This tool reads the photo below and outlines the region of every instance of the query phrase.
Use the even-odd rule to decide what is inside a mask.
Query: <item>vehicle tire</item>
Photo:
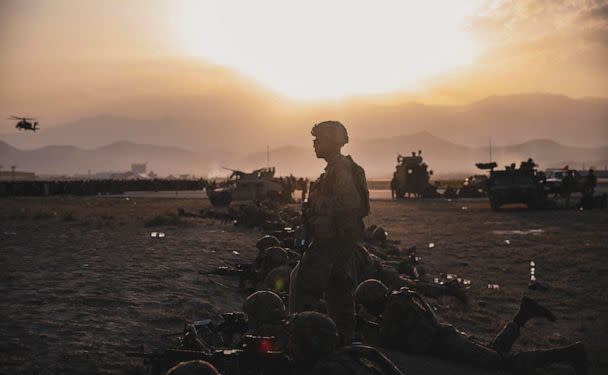
[[[494,194],[490,194],[489,197],[490,201],[490,205],[491,207],[494,211],[498,211],[500,209],[501,203],[500,198],[498,195]]]
[[[397,199],[401,199],[404,198],[405,191],[404,193],[403,189],[397,188],[396,193],[396,197]]]
[[[530,198],[527,203],[528,210],[529,209],[538,209],[542,208],[544,200],[544,196],[541,194],[535,194],[530,197]]]
[[[232,200],[231,193],[227,191],[221,191],[219,192],[212,192],[209,197],[210,201],[213,206],[228,206]]]

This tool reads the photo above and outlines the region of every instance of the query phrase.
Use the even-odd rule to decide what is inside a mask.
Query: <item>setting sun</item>
[[[481,50],[468,26],[468,19],[479,6],[476,2],[429,1],[425,2],[399,1],[371,2],[333,1],[311,1],[298,3],[282,1],[238,2],[193,1],[181,3],[176,9],[174,17],[176,37],[182,54],[201,57],[219,64],[231,66],[247,76],[292,98],[305,99],[319,99],[400,91],[416,91],[424,89],[427,82],[438,75],[471,64]]]

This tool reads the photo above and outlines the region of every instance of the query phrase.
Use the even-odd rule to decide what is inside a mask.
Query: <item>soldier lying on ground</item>
[[[339,337],[335,323],[326,315],[316,312],[302,312],[293,316],[288,327],[288,352],[294,361],[294,369],[293,374],[336,375],[349,374],[368,375],[401,375],[400,371],[392,362],[376,349],[363,345],[353,345],[337,348]]]
[[[402,251],[400,247],[396,245],[400,242],[398,241],[393,241],[388,239],[388,233],[383,228],[376,225],[372,225],[365,229],[364,236],[364,241],[369,252],[383,259],[387,259],[389,255],[400,255]]]
[[[572,345],[558,348],[510,353],[511,347],[519,336],[520,329],[532,318],[543,317],[553,322],[556,318],[550,311],[530,298],[524,297],[521,302],[519,310],[511,321],[506,325],[489,346],[479,343],[450,325],[440,324],[434,312],[422,297],[407,288],[390,293],[387,287],[378,280],[367,280],[358,286],[355,292],[355,302],[364,306],[365,310],[377,319],[380,342],[382,346],[413,354],[428,354],[449,360],[459,361],[490,368],[507,368],[522,371],[532,370],[552,364],[565,362],[572,365],[577,374],[587,374],[586,352],[583,344],[579,342]]]
[[[261,267],[261,261],[265,250],[271,247],[282,247],[281,241],[277,237],[269,235],[265,235],[256,242],[256,247],[258,250],[258,254],[255,262],[257,268]],[[301,257],[300,254],[290,249],[283,247],[289,257],[289,264],[293,266],[299,261]]]
[[[268,291],[259,291],[250,295],[243,304],[243,310],[247,315],[249,328],[243,335],[248,335],[268,337],[273,337],[271,351],[285,351],[287,344],[287,337],[285,327],[286,310],[282,299],[275,293]]]
[[[391,290],[396,290],[402,287],[408,287],[430,297],[437,298],[443,295],[450,295],[455,297],[465,304],[468,304],[468,297],[463,286],[455,280],[451,282],[441,285],[421,280],[415,280],[407,277],[399,273],[395,268],[384,265],[381,259],[367,252],[366,248],[361,246],[357,246],[354,252],[355,261],[357,272],[357,278],[359,282],[369,279],[377,279],[382,281]]]

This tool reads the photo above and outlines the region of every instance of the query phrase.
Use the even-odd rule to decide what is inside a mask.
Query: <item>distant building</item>
[[[131,166],[131,172],[135,174],[145,174],[147,170],[147,162],[145,163],[132,163]]]
[[[0,171],[0,181],[32,181],[37,179],[36,174],[32,172],[14,171],[10,171],[2,170],[4,171]]]

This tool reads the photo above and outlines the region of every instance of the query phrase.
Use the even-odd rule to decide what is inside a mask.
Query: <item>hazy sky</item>
[[[101,103],[142,95],[186,95],[210,92],[219,85],[242,85],[251,80],[289,99],[318,99],[391,93],[430,102],[463,103],[490,95],[529,92],[551,92],[575,97],[608,96],[608,1],[556,0],[480,1],[475,0],[383,1],[272,1],[48,0],[0,0],[0,104],[0,111],[30,114],[32,110],[53,119],[65,118],[70,113],[93,111]]]

